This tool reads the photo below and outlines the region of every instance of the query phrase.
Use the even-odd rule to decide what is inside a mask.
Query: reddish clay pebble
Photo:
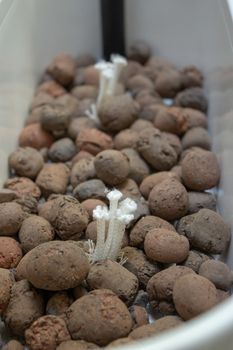
[[[173,299],[176,309],[178,313],[184,320],[188,320],[195,317],[211,308],[216,305],[218,300],[217,295],[217,291],[213,283],[204,277],[193,274],[187,274],[177,279],[174,285],[173,292]]]
[[[174,134],[167,132],[163,132],[163,136],[173,148],[177,154],[177,157],[179,157],[182,152],[182,145],[180,140],[178,136]]]
[[[211,141],[210,136],[207,130],[201,127],[196,127],[192,128],[186,132],[182,139],[182,145],[183,149],[185,149],[193,147],[199,147],[208,150],[210,150],[211,146]]]
[[[0,267],[3,268],[8,269],[13,268],[17,266],[22,257],[22,251],[18,242],[12,238],[8,237],[0,237]]]
[[[67,293],[67,292],[62,291],[64,292],[58,292],[53,294],[49,299],[46,306],[46,314],[50,315],[59,316],[64,315],[67,310],[71,304],[72,304],[73,300]]]
[[[10,154],[9,159],[9,163],[10,169],[14,170],[15,171],[17,175],[31,178],[35,178],[43,166],[44,162],[42,155],[36,150],[30,147],[26,147],[24,148],[19,148],[15,151]]]
[[[68,127],[70,121],[71,115],[70,109],[67,107],[61,104],[55,104],[51,105],[46,105],[42,106],[41,117],[41,124],[43,128],[44,129],[53,133],[56,132],[64,132]]]
[[[163,332],[168,330],[179,326],[182,325],[182,321],[179,317],[175,316],[165,316],[155,321],[155,323],[150,324],[141,326],[133,330],[128,336],[134,340],[142,339],[143,338],[150,337],[161,334]]]
[[[153,229],[148,232],[145,238],[144,245],[145,252],[148,258],[152,259],[153,261],[157,261],[163,263],[179,263],[183,261],[187,258],[189,250],[189,242],[187,238],[176,233],[176,232],[163,229]]]
[[[149,45],[144,41],[135,41],[129,48],[129,50],[127,56],[129,59],[130,60],[138,62],[144,65],[149,58],[151,54],[151,49]]]
[[[67,54],[61,54],[57,56],[56,56],[50,64],[47,69],[47,72],[57,81],[62,85],[65,86],[69,85],[73,80],[75,75],[76,66],[76,62],[74,58],[71,56]]]
[[[47,198],[50,194],[54,193],[61,194],[65,194],[69,179],[69,173],[70,173],[68,168],[65,164],[61,163],[56,163],[58,164],[45,164],[44,166],[40,172],[36,180],[36,184],[40,187],[41,190],[43,195]]]
[[[75,187],[79,184],[90,179],[94,178],[96,175],[94,164],[94,158],[93,156],[91,157],[81,159],[78,161],[72,166],[70,178],[70,182],[73,187]]]
[[[16,177],[7,180],[4,185],[4,187],[14,191],[18,197],[20,197],[31,196],[37,199],[41,196],[41,192],[39,187],[31,180],[29,178],[23,177]]]
[[[96,86],[90,85],[80,85],[82,86],[78,86],[74,87],[71,91],[71,94],[75,97],[80,100],[88,98],[91,98],[96,99],[98,94],[98,90]]]
[[[11,340],[1,348],[3,349],[1,350],[24,350],[24,347],[23,346],[19,341],[15,340]]]
[[[99,116],[101,123],[106,130],[116,132],[124,129],[129,127],[135,120],[137,115],[137,108],[135,103],[133,99],[129,95],[125,94],[124,95],[114,96],[110,96],[105,99],[102,104],[99,111]]]
[[[88,285],[92,289],[100,289],[107,288],[111,290],[123,301],[128,305],[131,304],[134,299],[138,289],[138,280],[136,276],[130,272],[125,268],[116,262],[109,260],[101,261],[97,262],[91,266],[87,280]],[[111,277],[114,276],[114,278]]]
[[[7,235],[7,236],[11,236],[17,233],[20,228],[22,223],[26,216],[26,214],[22,209],[22,208],[19,204],[12,202],[8,202],[10,203],[1,203],[0,206],[0,236]]]
[[[25,334],[25,338],[27,346],[32,350],[56,350],[58,345],[63,342],[70,339],[70,335],[67,329],[65,321],[61,318],[57,316],[47,315],[49,316],[43,316],[38,319],[26,330]]]
[[[81,283],[87,276],[89,269],[89,265],[88,260],[83,250],[79,247],[77,243],[73,241],[52,241],[50,242],[42,243],[27,253],[21,261],[24,264],[23,269],[24,278],[31,282],[36,288],[54,291],[58,291],[73,288]],[[21,268],[19,264],[19,271]]]
[[[220,254],[225,251],[229,244],[231,234],[230,233],[230,227],[226,224],[221,216],[217,213],[211,210],[207,209],[200,209],[197,213],[183,217],[178,223],[177,227],[177,231],[181,234],[185,235],[189,240],[191,245],[195,248],[199,249],[204,252],[211,254]]]
[[[153,123],[148,120],[141,119],[137,119],[131,126],[130,129],[138,133],[139,132],[144,129],[153,127]]]
[[[127,88],[134,94],[142,90],[146,90],[153,91],[154,89],[154,85],[152,81],[148,78],[145,76],[141,74],[137,74],[130,78],[127,82]]]
[[[123,154],[126,155],[129,161],[130,171],[128,177],[133,179],[136,183],[140,184],[145,177],[149,175],[150,171],[149,167],[146,162],[142,159],[136,150],[132,148],[125,148],[121,150]]]
[[[30,147],[34,148],[39,149],[46,147],[50,147],[53,142],[54,139],[52,135],[48,132],[42,129],[41,125],[38,123],[34,123],[32,124],[27,126],[23,129],[22,130],[19,136],[19,146],[24,147]]]
[[[214,260],[207,260],[202,263],[199,269],[199,275],[200,275],[206,278],[212,282],[216,287],[217,288],[221,289],[226,290],[230,289],[233,284],[233,272],[227,265],[220,261]]]
[[[121,131],[115,136],[114,141],[114,145],[117,150],[120,150],[124,148],[136,148],[136,144],[138,139],[138,132],[135,131],[131,129],[126,129]]]
[[[146,177],[144,179],[141,183],[140,186],[140,191],[145,198],[147,199],[151,191],[154,187],[155,186],[160,183],[166,179],[169,179],[174,178],[178,180],[178,178],[176,174],[172,172],[164,171],[160,172],[159,172],[149,175]]]
[[[20,229],[19,234],[19,238],[21,245],[22,248],[25,253],[42,243],[47,242],[53,240],[54,236],[54,231],[52,227],[48,221],[43,218],[36,215],[32,215],[24,220]]]
[[[84,341],[85,340],[68,340],[66,341],[61,343],[56,349],[59,350],[86,350],[99,349],[99,345],[98,347],[96,344]]]
[[[4,319],[5,323],[9,328],[12,332],[14,334],[23,336],[26,329],[30,326],[32,322],[44,314],[44,304],[43,299],[39,292],[34,289],[27,280],[22,280],[14,283],[11,289],[11,297],[7,308],[4,314]]]
[[[206,192],[202,192],[190,191],[188,192],[189,202],[189,208],[188,212],[191,214],[198,212],[201,209],[206,208],[211,210],[216,211],[216,199],[214,194]]]
[[[66,91],[61,85],[56,82],[52,80],[48,80],[50,81],[43,82],[42,84],[38,85],[37,89],[37,93],[40,92],[38,93],[44,92],[50,95],[55,98],[63,95],[67,92]]]
[[[103,206],[101,207],[105,206],[106,208],[106,204],[102,201],[98,199],[90,199],[92,198],[84,200],[81,204],[86,210],[87,211],[90,218],[92,219],[93,210],[98,206]]]
[[[193,190],[200,191],[208,189],[213,187],[217,185],[219,180],[220,175],[220,171],[216,155],[212,152],[197,148],[187,153],[182,162],[182,176],[185,186]]]
[[[130,242],[132,246],[142,246],[144,242],[144,240],[147,234],[151,229],[156,228],[162,228],[175,231],[174,227],[171,224],[164,220],[158,217],[149,215],[140,219],[134,226],[131,230],[130,233]]]
[[[190,268],[196,272],[197,274],[202,263],[210,259],[211,259],[211,257],[199,251],[195,250],[190,250],[188,256],[185,261],[184,261],[182,265],[183,265]]]
[[[94,129],[86,129],[88,128],[81,130],[78,135],[76,140],[76,144],[80,150],[84,150],[94,155],[95,155],[104,150],[105,150],[109,149],[113,147],[113,144],[111,136],[107,135],[106,133],[102,132],[97,129],[93,128]]]
[[[94,161],[95,168],[97,176],[103,181],[107,184],[114,186],[124,182],[128,176],[130,169],[129,163],[128,159],[122,152],[114,150],[106,150],[99,153],[96,157]]]
[[[159,130],[155,128],[148,128],[143,130],[139,134],[139,139],[137,144],[137,148],[141,156],[155,169],[159,171],[168,170],[174,166],[177,160],[177,156],[176,152],[163,135]]]
[[[138,305],[132,305],[129,309],[133,322],[133,329],[134,329],[147,324],[149,323],[148,315],[146,309]]]
[[[83,72],[83,81],[85,85],[90,85],[99,86],[99,72],[95,67],[91,65],[91,66],[86,67]]]
[[[188,209],[188,195],[186,190],[184,186],[176,179],[171,178],[163,181],[155,186],[152,190],[149,195],[149,205],[151,213],[164,219],[169,221],[177,219],[185,215]]]
[[[178,71],[174,69],[168,69],[170,70],[165,70],[159,73],[156,79],[155,84],[155,88],[156,92],[158,92],[161,97],[166,98],[174,98],[178,92],[182,89],[182,77],[179,71]]]
[[[88,213],[86,210],[76,199],[71,196],[66,195],[65,197],[60,195],[53,199],[51,205],[50,209],[45,214],[45,218],[49,221],[56,231],[59,237],[64,240],[70,239],[72,236],[77,235],[80,239],[82,232],[86,229],[89,219]],[[40,212],[40,216],[44,214]]]
[[[153,276],[149,281],[147,286],[147,290],[150,302],[155,300],[156,301],[166,301],[171,302],[172,300],[173,291],[174,285],[177,279],[182,276],[188,274],[194,274],[193,270],[187,267],[177,265],[179,266],[173,266],[163,270]]]
[[[14,280],[13,273],[8,270],[4,268],[0,268],[0,277],[1,281],[0,290],[0,316],[4,310],[7,306],[10,299],[11,289],[14,282]]]
[[[198,87],[192,87],[187,89],[186,89],[181,92],[176,96],[175,100],[175,104],[179,106],[191,108],[199,110],[205,113],[207,110],[208,106],[208,102],[203,90],[204,89],[202,89]]]
[[[67,311],[67,321],[68,329],[71,335],[72,339],[82,339],[86,341],[95,343],[101,346],[104,346],[116,339],[127,336],[131,330],[132,326],[132,320],[129,312],[125,304],[111,291],[107,289],[102,289],[98,290],[95,290],[75,301]]]
[[[83,159],[93,159],[93,155],[86,151],[79,151],[72,159],[72,164],[74,164],[80,160]]]
[[[84,117],[74,118],[72,119],[69,125],[68,130],[69,137],[70,137],[74,140],[76,139],[79,133],[82,129],[87,129],[95,128],[95,124],[90,118],[86,117],[82,116]]]
[[[154,122],[154,126],[160,130],[172,133],[179,135],[185,133],[188,128],[187,119],[186,115],[183,112],[180,107],[171,107],[167,108],[162,108],[158,110],[158,112],[155,117]]]

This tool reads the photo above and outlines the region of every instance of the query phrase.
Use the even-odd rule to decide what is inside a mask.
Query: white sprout
[[[119,55],[111,55],[111,62],[107,62],[103,60],[95,64],[95,68],[100,71],[100,77],[99,90],[97,99],[96,104],[92,105],[90,109],[86,111],[86,115],[91,119],[96,122],[99,126],[100,122],[98,115],[98,112],[106,96],[112,96],[116,94],[117,86],[120,74],[123,67],[127,64],[127,60],[123,57]]]
[[[124,234],[126,225],[134,218],[133,212],[137,209],[137,204],[132,200],[128,198],[119,202],[122,196],[121,192],[117,190],[113,190],[107,193],[107,197],[110,204],[109,209],[103,206],[97,206],[93,211],[93,216],[97,221],[97,240],[95,248],[93,250],[93,245],[89,243],[90,250],[88,255],[89,255],[91,262],[108,259],[115,261],[119,257],[119,253],[121,248],[122,241]],[[120,263],[124,264],[126,260],[120,255]],[[108,223],[108,230],[107,227],[106,223]]]

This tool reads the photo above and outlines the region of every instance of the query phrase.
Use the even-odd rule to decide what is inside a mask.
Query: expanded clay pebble
[[[121,131],[115,136],[114,141],[114,147],[118,150],[120,150],[126,148],[136,148],[137,141],[138,139],[138,132],[131,129],[126,129]]]
[[[52,133],[66,130],[68,127],[70,120],[71,116],[69,108],[63,105],[58,104],[54,104],[52,105],[46,105],[42,106],[41,116],[41,120],[40,120],[42,128],[45,130],[52,132]]]
[[[106,198],[106,188],[103,181],[102,181],[98,179],[94,179],[86,181],[85,181],[80,184],[76,186],[73,192],[73,196],[78,199],[78,200],[83,201],[90,198],[92,199],[96,199],[105,200]]]
[[[179,157],[182,152],[182,145],[180,140],[178,136],[174,134],[167,132],[163,132],[163,136],[173,148],[177,154],[178,159]]]
[[[162,263],[179,263],[183,261],[187,258],[189,251],[189,242],[187,238],[176,233],[176,232],[163,229],[151,229],[147,234],[145,238],[144,245],[144,249],[147,256],[149,258],[153,261],[156,261]]]
[[[32,215],[24,220],[20,229],[19,234],[19,238],[21,246],[24,252],[25,253],[42,243],[47,242],[53,240],[55,234],[53,229],[51,225],[47,220],[42,217],[36,215]]]
[[[95,170],[98,177],[107,184],[114,186],[124,182],[127,178],[129,174],[130,170],[130,166],[128,158],[124,153],[116,150],[106,150],[99,153],[96,157],[94,161]]]
[[[149,323],[149,320],[148,315],[146,309],[138,305],[132,305],[129,309],[133,322],[133,329],[134,329],[147,324]]]
[[[36,184],[39,186],[44,197],[46,198],[51,194],[55,193],[56,194],[64,194],[66,191],[69,180],[69,177],[70,173],[69,169],[65,164],[61,163],[56,163],[58,164],[45,164],[44,166],[38,175],[36,180]]]
[[[148,120],[140,119],[138,119],[131,125],[130,129],[136,132],[139,132],[144,129],[153,127],[153,123]]]
[[[96,289],[109,289],[113,292],[123,301],[128,305],[132,303],[138,290],[138,281],[137,277],[121,265],[114,261],[108,260],[101,261],[97,262],[91,266],[87,279],[87,283],[91,290]]]
[[[137,184],[140,184],[145,177],[149,175],[150,171],[150,169],[146,162],[142,159],[136,150],[132,148],[125,148],[120,151],[125,155],[126,155],[129,161],[129,165],[130,169],[128,177],[133,179]]]
[[[3,203],[10,202],[14,200],[18,197],[14,191],[7,189],[0,189],[0,204]]]
[[[15,177],[9,179],[4,183],[4,187],[8,189],[13,190],[19,198],[21,198],[27,196],[31,196],[37,199],[41,196],[41,192],[40,189],[33,181],[26,177]]]
[[[54,162],[65,162],[70,160],[76,153],[76,147],[73,141],[69,138],[63,138],[57,141],[52,144],[48,151],[48,155],[50,159]]]
[[[22,197],[16,199],[15,202],[21,205],[22,209],[27,213],[32,214],[37,214],[38,210],[38,199],[34,197],[31,195],[26,195]]]
[[[191,215],[185,216],[181,218],[177,225],[177,231],[181,234],[186,235],[191,245],[192,246],[208,254],[220,254],[224,252],[228,246],[230,239],[230,227],[226,224],[221,216],[217,213],[211,210],[207,209],[201,209],[196,213]]]
[[[24,350],[24,347],[23,346],[19,341],[15,340],[11,340],[1,348],[3,349],[1,350]]]
[[[128,335],[132,328],[132,320],[129,312],[125,304],[111,291],[107,289],[101,289],[99,290],[95,290],[77,300],[71,305],[66,314],[67,318],[67,323],[68,329],[71,335],[72,339],[81,339],[90,342],[96,343],[97,345],[104,346],[114,340]]]
[[[38,85],[37,90],[36,92],[39,93],[43,92],[48,94],[55,98],[56,98],[65,94],[66,92],[66,91],[61,85],[56,82],[52,80],[47,80],[49,81],[42,82],[42,83]]]
[[[90,85],[82,85],[80,86],[76,86],[71,90],[71,94],[79,100],[91,98],[89,99],[96,99],[98,94],[98,90],[96,86]]]
[[[95,155],[104,150],[110,149],[113,148],[113,144],[112,137],[105,133],[97,129],[93,128],[86,128],[79,131],[76,141],[76,143],[77,147],[81,150],[83,150]]]
[[[154,187],[155,186],[160,183],[166,179],[174,178],[178,180],[179,180],[176,174],[176,173],[169,171],[171,172],[165,171],[161,171],[147,176],[147,177],[144,178],[140,185],[140,191],[145,198],[147,199],[151,191]]]
[[[101,105],[99,112],[99,118],[103,126],[106,130],[111,131],[117,132],[124,129],[129,127],[134,122],[137,117],[137,107],[134,101],[130,95],[124,94],[125,95],[113,96],[107,96]]]
[[[17,233],[20,228],[23,221],[27,215],[22,209],[22,208],[19,204],[12,202],[8,202],[6,203],[1,203],[0,206],[0,236],[12,236]]]
[[[27,147],[23,148],[19,148],[15,151],[10,154],[9,159],[9,166],[11,170],[15,171],[16,174],[20,176],[27,177],[34,179],[37,175],[43,166],[44,162],[42,155],[37,150],[30,147]]]
[[[158,129],[154,128],[149,128],[142,130],[139,134],[139,139],[137,144],[137,148],[140,154],[154,169],[158,171],[169,170],[174,166],[177,161],[177,156],[176,152],[163,135]]]
[[[63,342],[55,349],[60,350],[85,350],[100,349],[98,348],[100,347],[95,344],[87,342],[83,340],[68,340]]]
[[[30,125],[28,125],[24,128],[22,130],[19,136],[19,146],[22,147],[31,147],[39,150],[40,149],[46,147],[50,147],[54,140],[54,138],[52,134],[43,129],[42,128],[40,123],[34,123]]]
[[[190,250],[188,256],[184,262],[181,264],[183,265],[190,268],[196,272],[197,274],[201,265],[201,264],[210,259],[211,259],[211,256],[209,256],[199,251],[195,250]]]
[[[18,242],[14,239],[10,237],[0,237],[0,267],[6,269],[15,268],[18,264],[22,257],[22,251],[20,246]]]
[[[209,189],[216,186],[218,183],[220,175],[220,171],[219,166],[216,155],[212,152],[199,148],[195,148],[186,154],[181,164],[182,166],[182,178],[184,183],[186,187],[192,190],[200,191]]]
[[[198,212],[199,210],[204,208],[216,211],[216,198],[214,194],[206,192],[202,192],[190,191],[188,192],[189,202],[189,207],[188,212],[191,214]]]
[[[206,113],[208,108],[208,102],[203,90],[204,89],[202,89],[198,87],[192,87],[187,89],[186,89],[177,94],[175,98],[175,104],[179,106],[191,108],[199,110],[203,112],[204,113]]]
[[[57,56],[56,56],[50,64],[47,69],[47,72],[57,81],[62,85],[65,86],[69,85],[73,80],[75,75],[76,66],[76,62],[74,58],[71,56],[67,54],[61,54]]]
[[[179,218],[183,216],[187,213],[188,209],[188,194],[185,188],[179,181],[174,178],[169,178],[154,186],[149,195],[149,207],[152,214],[160,217],[166,220],[171,221]]]
[[[217,288],[225,290],[229,290],[233,284],[233,271],[224,263],[220,261],[214,260],[207,260],[202,263],[199,269],[199,275],[200,275],[206,278],[212,282],[216,287]]]
[[[22,280],[14,283],[11,289],[11,295],[9,303],[4,313],[3,318],[7,326],[12,332],[14,334],[23,336],[25,331],[31,324],[35,320],[39,317],[43,315],[44,311],[44,302],[41,294],[34,289],[27,280]]]
[[[4,268],[0,268],[0,278],[1,282],[0,287],[0,316],[7,306],[10,299],[11,289],[14,282],[14,277],[12,272]]]
[[[217,295],[217,291],[213,283],[204,277],[193,274],[188,274],[178,278],[174,285],[173,292],[173,299],[176,309],[178,313],[184,320],[188,320],[195,317],[204,312],[208,310],[217,304],[218,300]]]
[[[193,66],[186,66],[181,70],[182,78],[182,83],[185,88],[193,87],[195,86],[202,87],[204,78],[202,73],[197,67]]]
[[[48,316],[43,316],[34,321],[32,325],[26,330],[25,335],[26,343],[30,350],[42,350],[46,349],[51,350],[56,350],[58,345],[63,342],[70,339],[70,335],[67,329],[65,321],[61,317],[50,315],[46,315]]]
[[[158,217],[150,215],[147,215],[139,220],[130,231],[130,245],[139,247],[143,245],[146,236],[151,229],[160,228],[162,228],[175,231],[175,229],[171,224],[164,220]]]
[[[89,262],[84,252],[75,241],[53,241],[49,242],[43,243],[33,249],[25,255],[21,261],[22,266],[18,265],[24,275],[25,278],[37,288],[53,291],[58,291],[65,290],[76,287],[78,285],[86,278],[89,270]]]
[[[186,132],[182,139],[182,145],[183,149],[185,149],[193,147],[199,147],[208,150],[210,150],[211,146],[211,141],[210,136],[207,130],[201,127],[196,127],[192,128]]]
[[[126,86],[127,84],[127,88],[133,95],[143,90],[153,91],[154,89],[154,85],[152,81],[148,78],[145,76],[141,74],[136,74],[138,75],[135,75],[128,80]]]
[[[70,122],[68,129],[68,136],[74,140],[76,139],[79,133],[82,129],[89,128],[95,128],[95,123],[90,118],[83,116],[83,117],[81,116],[77,118],[73,118]]]
[[[179,317],[175,316],[165,316],[155,321],[155,323],[150,324],[141,326],[135,329],[129,334],[129,338],[132,338],[133,340],[137,340],[148,337],[151,337],[155,335],[158,335],[165,331],[179,326],[183,323],[181,319]]]
[[[46,305],[46,314],[50,315],[59,316],[64,315],[67,310],[72,303],[73,302],[73,298],[68,295],[67,292],[63,292],[58,292],[53,294],[49,299]]]
[[[149,45],[144,41],[140,40],[141,41],[137,40],[139,41],[135,41],[129,48],[127,56],[129,60],[135,61],[140,63],[141,64],[145,64],[149,58],[151,54],[151,49]]]
[[[93,199],[92,198],[84,200],[81,204],[86,210],[88,213],[90,219],[93,219],[92,214],[93,214],[93,210],[98,206],[103,206],[101,207],[105,206],[106,208],[106,206],[105,202],[102,201],[98,199]]]
[[[90,179],[94,178],[96,175],[94,164],[94,158],[95,157],[91,156],[87,158],[83,158],[79,160],[72,166],[71,171],[70,178],[70,182],[73,187],[75,187],[79,184]]]

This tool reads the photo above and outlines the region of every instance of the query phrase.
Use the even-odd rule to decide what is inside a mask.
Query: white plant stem
[[[111,259],[115,261],[117,258],[119,254],[119,252],[121,248],[123,238],[125,230],[125,224],[122,222],[118,220],[117,221],[117,232],[115,232],[109,253],[110,260]]]
[[[106,221],[103,219],[98,219],[97,222],[97,230],[98,234],[97,235],[97,239],[95,249],[92,258],[93,262],[96,261],[100,260],[101,258],[102,251],[104,250],[105,243],[105,239],[106,231],[105,233],[106,224],[105,226]]]

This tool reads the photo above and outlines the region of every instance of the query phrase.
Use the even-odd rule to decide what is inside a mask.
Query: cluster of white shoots
[[[100,76],[99,91],[96,103],[91,105],[90,110],[87,110],[86,113],[89,117],[97,123],[99,123],[98,112],[105,97],[108,96],[112,96],[116,94],[118,81],[123,67],[127,65],[127,60],[122,56],[115,54],[111,54],[111,62],[107,62],[103,60],[97,63],[94,67],[100,72]]]
[[[102,260],[109,259],[116,261],[120,255],[119,253],[121,249],[122,241],[124,234],[127,223],[128,224],[132,221],[134,217],[133,213],[137,208],[137,204],[131,199],[127,198],[119,202],[122,196],[121,192],[115,189],[107,193],[107,197],[110,203],[109,208],[102,206],[98,206],[94,209],[93,213],[93,217],[97,220],[97,238],[96,245],[91,241],[89,241],[89,246],[90,248],[89,253],[90,261],[94,262]],[[123,259],[121,262],[124,263]]]

